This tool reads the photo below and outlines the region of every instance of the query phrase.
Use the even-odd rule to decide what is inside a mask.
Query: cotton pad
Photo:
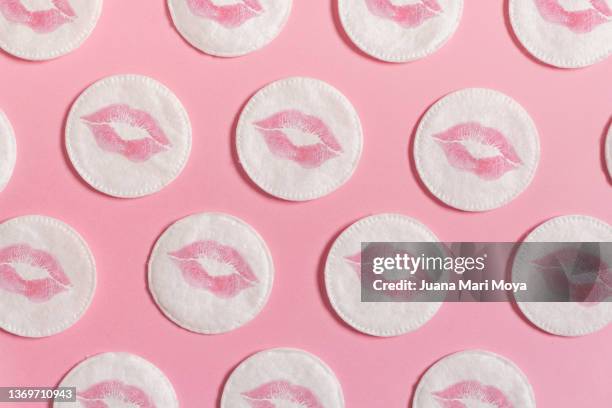
[[[5,188],[11,177],[13,172],[17,156],[16,143],[14,133],[11,125],[5,114],[0,109],[0,192]]]
[[[67,54],[79,47],[89,36],[96,25],[102,10],[102,0],[0,0],[0,48],[17,57],[29,60],[48,60]]]
[[[540,153],[538,132],[528,113],[515,101],[502,93],[488,89],[472,88],[451,93],[437,102],[426,112],[418,127],[414,143],[414,157],[419,175],[432,194],[448,205],[466,211],[485,211],[503,206],[518,196],[531,183],[538,164]]]
[[[286,407],[339,408],[344,407],[344,400],[341,386],[331,369],[317,357],[304,351],[295,349],[278,348],[260,352],[246,359],[231,374],[224,387],[220,405],[221,408],[249,408]]]
[[[532,388],[526,376],[514,363],[507,359],[491,352],[476,350],[470,350],[456,353],[441,359],[428,369],[419,382],[413,398],[413,408],[457,408],[480,407],[515,408],[536,408],[536,402]]]
[[[252,97],[241,114],[236,131],[236,145],[241,164],[251,179],[263,190],[274,196],[288,200],[299,201],[315,199],[326,195],[337,189],[349,179],[357,166],[362,150],[362,129],[358,115],[347,98],[334,88],[322,81],[314,79],[294,77],[275,82],[265,87]]]
[[[548,64],[562,68],[577,68],[592,65],[608,57],[612,52],[612,2],[608,0],[577,0],[573,1],[553,0],[510,0],[508,4],[511,24],[516,35],[525,48],[536,58]]]
[[[192,45],[205,53],[222,57],[231,57],[244,55],[260,49],[270,43],[279,35],[288,19],[292,8],[292,0],[168,0],[168,6],[175,25],[180,34]]]
[[[598,303],[572,302],[517,302],[519,307],[525,316],[536,326],[547,332],[562,336],[579,336],[589,334],[605,328],[612,320],[612,301]],[[612,226],[596,218],[578,215],[570,215],[554,218],[544,223],[531,232],[523,242],[612,242]],[[516,253],[512,274],[515,281],[525,281],[529,275],[538,272],[546,272],[536,267],[544,254],[539,254],[522,245]],[[612,265],[612,254],[603,251],[599,256],[604,265]],[[559,243],[559,248],[551,249],[553,253],[568,246]]]
[[[405,62],[423,58],[435,52],[447,42],[457,29],[461,18],[463,7],[463,0],[338,0],[339,15],[343,26],[350,39],[364,52],[377,59],[390,62]]]
[[[178,99],[168,88],[151,78],[135,75],[120,75],[105,78],[95,83],[82,93],[73,105],[67,120],[66,133],[66,145],[69,156],[77,172],[95,189],[112,196],[127,198],[145,196],[161,190],[179,175],[187,162],[191,148],[191,127],[188,115]]]
[[[202,213],[187,217],[175,223],[164,232],[155,245],[149,261],[149,288],[156,302],[166,316],[180,326],[197,333],[214,334],[231,331],[251,321],[264,307],[272,289],[274,268],[270,252],[260,235],[250,226],[238,218],[218,213]]]
[[[426,226],[411,218],[396,214],[380,214],[361,219],[345,230],[335,241],[328,255],[325,267],[325,281],[328,297],[334,309],[343,320],[358,331],[375,336],[394,336],[416,330],[432,318],[441,306],[441,302],[361,302],[361,283],[360,274],[356,272],[355,264],[359,262],[363,242],[438,242],[437,238]]]
[[[173,386],[167,378],[158,368],[148,361],[138,356],[128,353],[109,352],[91,357],[80,363],[65,376],[58,387],[76,387],[77,401],[77,406],[85,408],[137,407],[146,408],[178,408],[179,404]],[[54,402],[53,408],[75,408],[75,402]]]
[[[605,149],[605,155],[608,172],[611,179],[612,179],[612,125],[608,128],[608,133],[606,138]]]
[[[61,221],[48,217],[34,215],[15,218],[0,224],[0,328],[17,335],[27,337],[43,337],[53,335],[65,330],[74,324],[85,312],[93,297],[96,284],[96,276],[94,259],[85,241],[70,227]]]

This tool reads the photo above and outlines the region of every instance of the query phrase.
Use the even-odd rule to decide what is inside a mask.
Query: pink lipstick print
[[[568,11],[561,5],[559,0],[534,0],[537,8],[542,17],[549,22],[567,27],[572,31],[579,34],[590,32],[600,25],[612,21],[612,10],[605,0],[590,0],[591,8],[575,11]]]
[[[322,404],[311,390],[303,386],[293,384],[285,380],[279,380],[266,383],[250,391],[244,392],[241,394],[251,408],[276,408],[279,406],[274,401],[281,404],[286,403],[291,403],[291,406],[306,408],[325,408]]]
[[[171,143],[156,121],[151,115],[144,111],[132,108],[125,104],[112,104],[94,113],[81,118],[90,129],[99,147],[105,151],[119,154],[134,162],[143,162],[148,160],[153,156],[170,148]],[[148,137],[132,140],[127,140],[121,137],[117,131],[113,128],[111,124],[122,124],[141,129],[148,133]]]
[[[262,134],[269,149],[275,156],[293,161],[304,168],[318,168],[327,161],[339,155],[343,150],[336,138],[326,124],[320,119],[314,116],[305,114],[297,110],[287,110],[276,113],[268,118],[254,123],[257,130]],[[295,145],[286,134],[286,130],[295,130],[318,137],[320,142],[313,144],[302,146]]]
[[[108,380],[93,385],[86,390],[82,392],[77,393],[78,401],[86,408],[110,408],[114,406],[112,402],[123,404],[130,404],[130,406],[141,408],[156,408],[155,404],[145,392],[136,386],[128,385],[118,380]]]
[[[192,13],[198,16],[213,20],[225,27],[230,29],[238,27],[242,25],[247,21],[261,14],[264,10],[258,0],[237,0],[236,4],[226,5],[221,6],[215,5],[214,0],[187,0],[187,3]]]
[[[469,408],[473,406],[496,408],[514,408],[506,396],[500,390],[493,386],[483,384],[477,381],[462,381],[450,386],[444,390],[432,393],[441,408]]]
[[[69,289],[71,282],[64,272],[61,266],[53,256],[45,251],[33,249],[28,244],[19,244],[6,247],[0,249],[0,289],[10,292],[22,295],[32,302],[40,303],[48,301],[57,295]],[[16,264],[22,264],[28,267],[37,268],[46,271],[49,277],[40,279],[25,279],[19,274],[15,268]]]
[[[418,27],[428,20],[436,16],[443,11],[437,0],[421,0],[414,4],[398,5],[394,5],[391,0],[365,0],[367,6],[371,13],[377,16],[391,20],[406,28],[414,28]]]
[[[474,121],[457,125],[443,132],[433,135],[442,148],[450,165],[457,169],[471,172],[485,180],[497,180],[506,173],[515,169],[522,164],[521,159],[502,133],[493,128],[485,127]],[[499,153],[495,156],[479,158],[474,157],[464,143],[475,143],[487,147],[495,148]]]
[[[68,0],[52,0],[53,8],[45,10],[32,11],[27,9],[21,0],[0,0],[0,13],[9,21],[15,23],[24,25],[41,34],[53,32],[63,25],[72,21],[77,17]]]
[[[211,240],[193,242],[174,252],[168,254],[181,270],[183,277],[190,286],[207,290],[220,298],[233,298],[243,291],[255,285],[259,281],[248,264],[236,249]],[[214,276],[209,273],[198,260],[204,258],[231,266],[236,273]]]

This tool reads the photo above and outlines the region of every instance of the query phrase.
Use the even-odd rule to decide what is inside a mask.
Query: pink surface
[[[12,120],[17,136],[19,157],[14,177],[0,197],[0,219],[38,212],[69,222],[84,236],[96,256],[99,285],[91,308],[73,328],[56,336],[39,340],[22,339],[0,331],[0,385],[55,385],[75,363],[92,354],[108,351],[130,351],[141,355],[160,367],[173,382],[183,407],[214,407],[228,373],[249,354],[269,347],[286,346],[303,348],[323,358],[335,371],[343,386],[348,407],[408,407],[415,384],[428,366],[446,354],[468,348],[483,348],[509,357],[524,370],[534,387],[539,407],[603,407],[612,404],[610,364],[612,360],[612,327],[587,337],[572,339],[553,337],[534,328],[509,304],[447,304],[421,331],[390,339],[371,338],[351,330],[332,313],[322,285],[322,268],[328,248],[342,229],[365,215],[389,211],[407,214],[425,222],[442,240],[518,240],[533,227],[551,216],[582,212],[612,222],[612,189],[602,162],[603,135],[612,114],[611,59],[587,69],[571,71],[548,68],[529,58],[513,41],[501,1],[466,1],[464,15],[457,33],[443,49],[427,59],[404,65],[382,64],[360,54],[341,31],[332,1],[295,1],[291,19],[281,36],[264,50],[238,59],[214,59],[191,48],[174,30],[163,0],[105,0],[103,15],[92,36],[81,49],[56,61],[29,64],[0,54],[0,106]],[[365,134],[364,154],[358,169],[346,186],[324,198],[308,203],[290,203],[268,197],[250,183],[238,165],[231,135],[241,107],[255,91],[272,80],[294,75],[312,76],[329,82],[348,95],[362,118]],[[470,86],[491,87],[513,96],[529,111],[541,132],[542,158],[534,182],[517,200],[498,210],[476,214],[464,213],[444,207],[423,190],[408,157],[411,135],[420,116],[432,102],[451,91]],[[169,86],[183,102],[190,115],[194,131],[193,150],[188,165],[180,177],[160,193],[138,200],[112,199],[91,189],[74,173],[63,148],[63,123],[71,103],[86,86],[104,76],[122,73],[148,74]],[[255,321],[229,334],[214,336],[195,335],[174,325],[160,313],[146,290],[146,261],[153,244],[165,227],[183,216],[200,211],[223,211],[245,219],[263,235],[272,251],[277,271],[270,303]]]

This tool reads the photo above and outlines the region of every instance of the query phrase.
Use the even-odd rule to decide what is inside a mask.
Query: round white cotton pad
[[[15,166],[17,155],[16,143],[14,133],[11,125],[5,114],[0,109],[0,192],[2,192],[8,183],[12,175]]]
[[[168,0],[168,6],[175,25],[180,34],[192,45],[205,53],[221,57],[232,57],[244,55],[260,49],[274,40],[280,33],[288,20],[292,6],[292,0]]]
[[[497,407],[502,408],[536,408],[536,403],[533,390],[526,376],[514,363],[507,359],[491,352],[476,350],[471,350],[456,353],[441,359],[428,369],[419,382],[413,398],[413,408]]]
[[[343,26],[350,39],[364,52],[377,59],[390,62],[405,62],[423,58],[435,52],[447,42],[457,29],[461,18],[463,7],[463,0],[338,0],[339,15]]]
[[[264,351],[257,353],[243,361],[231,374],[224,387],[220,405],[221,408],[254,408],[295,406],[340,408],[344,408],[344,400],[341,386],[333,372],[326,364],[317,357],[304,351],[295,349],[278,348]]]
[[[250,226],[238,218],[218,213],[203,213],[186,217],[170,226],[159,238],[152,252],[149,262],[149,288],[156,302],[167,317],[183,328],[199,333],[214,334],[231,331],[251,321],[264,308],[272,289],[274,270],[271,254],[261,236]]]
[[[178,400],[172,385],[162,371],[148,361],[136,355],[128,353],[109,352],[91,357],[80,363],[69,372],[60,383],[58,387],[76,387],[77,401],[77,406],[85,408],[137,407],[150,408],[179,408]],[[54,402],[53,408],[75,408],[75,402]]]
[[[554,334],[564,336],[579,336],[589,334],[605,328],[612,320],[612,301],[598,303],[558,302],[517,302],[519,307],[525,316],[535,325],[545,331]],[[568,215],[554,218],[544,223],[531,232],[523,242],[612,242],[612,226],[596,218],[579,215]],[[525,281],[528,273],[534,273],[533,268],[528,265],[540,257],[536,251],[527,251],[524,247],[520,247],[515,257],[512,274],[515,281]],[[608,265],[612,265],[612,254],[603,252],[600,256],[600,260]],[[559,244],[559,249],[565,247]]]
[[[438,242],[436,237],[426,226],[411,218],[396,214],[381,214],[363,218],[346,229],[335,241],[328,255],[325,267],[325,281],[328,297],[334,309],[343,320],[358,331],[375,336],[395,336],[418,329],[433,317],[441,306],[441,302],[361,302],[361,281],[355,259],[361,252],[361,242]]]
[[[490,89],[470,88],[449,94],[434,104],[423,117],[418,127],[414,143],[414,157],[419,175],[432,194],[448,205],[466,211],[485,211],[503,206],[515,198],[530,184],[538,165],[540,153],[538,132],[528,113],[515,101],[502,93]]]
[[[170,183],[180,174],[188,159],[191,148],[191,127],[188,115],[178,98],[165,86],[148,77],[135,75],[119,75],[105,78],[95,83],[82,93],[73,105],[67,120],[66,131],[66,145],[69,156],[76,170],[92,187],[108,195],[125,198],[139,197],[155,193]]]
[[[516,35],[525,48],[535,57],[545,63],[562,68],[579,68],[594,64],[608,57],[612,52],[612,2],[608,0],[575,0],[571,1],[557,0],[509,0],[509,12],[511,24]]]
[[[89,36],[96,25],[102,10],[103,0],[0,0],[0,48],[9,53],[20,58],[31,60],[48,60],[67,54],[79,47]]]
[[[96,276],[94,259],[87,245],[77,232],[61,221],[48,217],[34,215],[14,218],[0,224],[0,328],[17,335],[27,337],[45,337],[64,331],[78,321],[90,305],[96,287]]]
[[[356,111],[346,97],[333,87],[322,81],[308,78],[294,77],[272,83],[255,94],[247,104],[241,114],[236,131],[236,145],[241,164],[251,179],[263,190],[274,196],[288,200],[305,201],[325,196],[338,188],[350,178],[358,164],[362,149],[362,128]]]

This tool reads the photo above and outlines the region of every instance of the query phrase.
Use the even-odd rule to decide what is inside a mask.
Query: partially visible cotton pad
[[[288,20],[292,6],[292,0],[168,0],[168,6],[175,25],[180,34],[192,45],[205,53],[222,57],[232,57],[244,55],[260,49],[274,40],[280,33]]]
[[[358,331],[375,336],[395,336],[416,330],[430,320],[437,312],[441,305],[441,302],[361,302],[361,279],[355,268],[359,260],[362,248],[362,242],[438,242],[437,238],[426,226],[411,218],[397,214],[380,214],[364,218],[350,226],[337,238],[328,254],[325,269],[325,281],[327,293],[333,308],[344,321]]]
[[[94,295],[96,283],[96,276],[94,259],[87,245],[77,232],[61,221],[47,217],[34,215],[15,218],[0,224],[0,328],[17,335],[27,337],[42,337],[54,335],[67,329],[80,319],[89,306]]]
[[[413,398],[413,408],[451,408],[484,407],[515,408],[536,408],[536,403],[533,390],[526,376],[514,363],[507,359],[491,352],[476,350],[470,350],[453,354],[443,358],[434,364],[421,378],[418,385]]]
[[[157,241],[149,261],[149,288],[155,300],[165,315],[179,326],[198,333],[213,334],[228,332],[245,324],[257,316],[266,304],[272,288],[274,269],[271,255],[261,236],[250,226],[240,219],[228,215],[216,213],[203,213],[190,216],[178,221],[168,228]]]
[[[136,75],[119,75],[105,78],[93,84],[83,92],[72,106],[67,122],[65,133],[67,151],[74,167],[84,180],[97,190],[112,196],[127,198],[146,196],[161,190],[180,174],[187,162],[191,148],[191,127],[188,115],[178,98],[162,84],[148,77]]]
[[[605,328],[612,322],[612,302],[606,301],[601,303],[569,302],[518,302],[518,306],[526,317],[536,326],[547,332],[562,336],[579,336],[589,334]],[[559,242],[559,246],[551,251],[562,250],[567,247],[561,243],[568,242],[612,242],[612,226],[601,220],[592,217],[579,215],[568,215],[554,218],[542,224],[532,231],[524,241],[528,242]],[[520,247],[516,254],[512,272],[513,280],[525,282],[534,271],[533,264],[543,257],[535,251],[530,251],[525,247]],[[599,255],[602,265],[612,265],[612,254],[603,252]]]
[[[605,144],[605,156],[609,177],[610,175],[611,181],[612,179],[612,125],[610,125],[608,131]]]
[[[236,130],[236,145],[241,164],[251,179],[263,190],[276,197],[294,201],[312,200],[329,194],[349,180],[358,164],[362,149],[362,129],[358,115],[348,99],[336,89],[322,81],[310,78],[294,77],[274,82],[255,94],[243,109]]]
[[[612,52],[612,0],[576,0],[572,1],[556,0],[510,0],[508,4],[511,24],[516,35],[525,48],[536,58],[548,64],[562,68],[579,68],[594,64],[608,57]]]
[[[20,58],[31,60],[48,60],[67,54],[79,47],[89,36],[95,27],[102,10],[103,0],[54,0],[44,1],[22,0],[0,0],[0,48],[9,53]]]
[[[299,406],[317,408],[343,408],[345,405],[341,386],[333,372],[327,365],[316,356],[301,350],[294,349],[276,348],[257,353],[243,361],[231,374],[224,387],[220,404],[220,408],[240,408],[295,407]]]
[[[414,1],[382,0],[338,0],[339,15],[344,29],[353,42],[363,51],[373,57],[387,62],[405,62],[423,58],[435,52],[447,42],[457,29],[461,18],[463,7],[463,0],[418,0]]]
[[[16,143],[14,133],[11,125],[5,114],[0,109],[0,192],[5,188],[12,175],[16,161],[17,155]]]
[[[414,157],[419,175],[432,194],[448,205],[466,211],[485,211],[503,206],[518,196],[531,183],[538,165],[540,154],[539,136],[535,125],[527,112],[516,101],[502,93],[490,89],[470,88],[449,94],[434,104],[426,113],[418,126],[414,143]]]
[[[153,408],[179,408],[179,403],[176,394],[171,383],[161,370],[148,361],[140,357],[129,353],[109,352],[90,357],[73,368],[62,380],[58,387],[76,387],[77,401],[76,407],[93,408],[111,408],[130,407]],[[75,408],[75,402],[54,402],[53,408]]]

